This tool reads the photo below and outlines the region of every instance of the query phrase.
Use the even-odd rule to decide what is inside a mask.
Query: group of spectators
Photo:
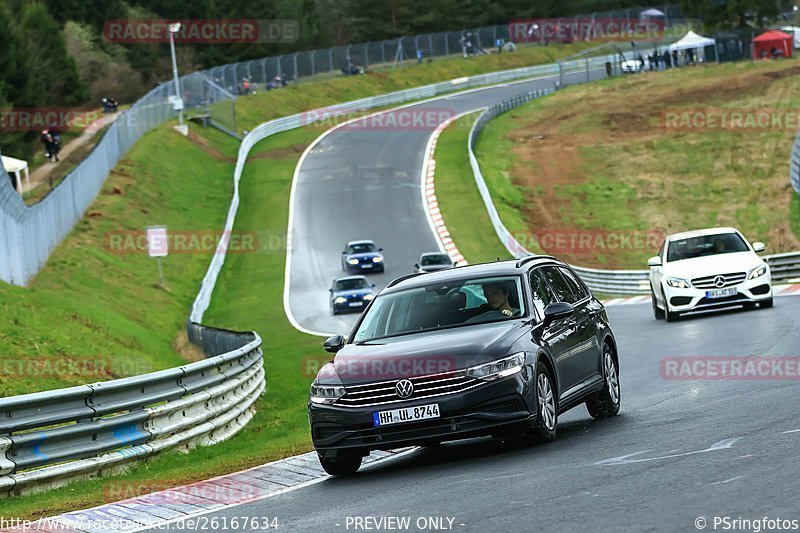
[[[698,60],[694,49],[687,49],[680,52],[677,50],[666,50],[660,51],[656,49],[645,58],[639,53],[638,58],[640,65],[640,70],[662,71],[670,68],[695,64]]]

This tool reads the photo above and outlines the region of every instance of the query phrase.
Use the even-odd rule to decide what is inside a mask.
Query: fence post
[[[334,49],[330,48],[328,50],[328,54],[330,69],[328,70],[332,71],[336,69],[334,69],[333,54],[333,50]]]
[[[310,51],[311,69],[311,74],[313,77],[316,73],[315,62],[315,58],[316,50],[312,50]]]
[[[277,75],[280,77],[282,73],[281,61],[283,56],[281,55],[280,55],[276,58],[277,68]]]
[[[449,33],[451,32],[444,32],[443,34],[444,40],[445,56],[449,56],[450,55],[449,50]]]
[[[298,60],[299,52],[293,55],[294,76],[295,81],[299,78],[298,67]]]
[[[368,45],[366,42],[364,45],[364,66],[365,70],[367,70],[369,66],[369,58]]]

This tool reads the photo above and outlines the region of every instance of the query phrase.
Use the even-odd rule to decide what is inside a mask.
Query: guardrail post
[[[16,467],[15,463],[8,459],[6,454],[8,449],[14,444],[9,438],[5,437],[0,437],[0,475],[4,475],[13,472]]]

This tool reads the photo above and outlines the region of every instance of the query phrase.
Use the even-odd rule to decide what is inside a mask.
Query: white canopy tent
[[[795,49],[800,48],[800,27],[796,26],[785,26],[780,28],[780,30],[789,33],[793,35],[793,46]]]
[[[22,181],[23,173],[26,180],[28,192],[30,189],[30,181],[28,164],[26,161],[2,155],[2,164],[8,174],[14,174],[18,192],[21,196],[23,192],[22,187]]]
[[[704,37],[692,31],[690,31],[676,42],[669,45],[669,51],[703,48],[707,46],[715,46],[715,40],[710,38]]]

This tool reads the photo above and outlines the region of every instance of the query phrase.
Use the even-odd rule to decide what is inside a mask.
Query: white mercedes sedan
[[[772,307],[773,303],[770,268],[767,263],[756,254],[765,250],[765,245],[760,242],[749,243],[739,231],[733,228],[713,228],[667,235],[658,255],[648,260],[653,310],[656,319],[677,320],[682,313],[740,305],[750,310],[758,304],[762,308]]]

